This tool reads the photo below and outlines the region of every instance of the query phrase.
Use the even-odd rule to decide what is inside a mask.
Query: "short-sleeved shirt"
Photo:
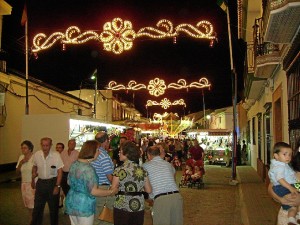
[[[88,217],[95,213],[96,202],[96,198],[91,194],[93,187],[98,184],[97,176],[94,169],[90,164],[77,161],[75,161],[71,166],[68,176],[68,182],[70,186],[70,189],[66,198],[66,213],[73,216]]]
[[[21,169],[20,168],[21,174],[22,182],[31,182],[32,180],[32,168],[34,164],[33,163],[33,155],[28,161],[22,164]],[[17,163],[16,168],[19,166],[21,160],[23,160],[25,156],[22,153],[19,158]]]
[[[287,183],[292,184],[296,183],[297,182],[296,175],[295,171],[286,163],[278,161],[272,158],[269,172],[269,176],[270,180],[274,186],[279,185],[281,184],[277,181],[283,178],[285,179]]]
[[[146,177],[148,176],[148,172],[146,171],[140,166],[138,164],[128,160],[121,166],[116,168],[113,175],[119,177],[119,191],[126,192],[142,192],[144,188],[145,182]],[[117,195],[114,203],[114,207],[120,209],[130,212],[134,212],[144,210],[144,198],[143,193],[139,195],[133,195],[135,196],[127,195]]]
[[[175,172],[176,172],[174,167],[169,163],[161,158],[160,156],[156,156],[150,161],[143,164],[144,169],[148,172],[150,183],[152,187],[152,192],[150,195],[151,198],[154,198],[156,195],[167,192],[178,191],[178,188],[174,178]]]
[[[107,184],[111,184],[112,183],[108,180],[107,175],[112,174],[113,174],[114,168],[113,162],[112,161],[106,150],[100,147],[100,149],[99,149],[101,152],[97,158],[98,159],[94,160],[91,164],[93,168],[94,167],[95,170],[99,180],[99,185]]]
[[[61,158],[60,154],[58,152],[50,150],[48,155],[45,159],[44,156],[44,154],[42,150],[40,150],[36,152],[33,157],[33,162],[34,166],[38,166],[37,167],[38,178],[43,179],[49,179],[55,177],[57,177],[57,170],[63,167],[64,165]]]
[[[65,172],[69,172],[71,164],[78,159],[79,152],[76,150],[72,150],[70,156],[68,153],[68,149],[66,149],[61,152],[61,157],[63,161],[64,165],[63,170]]]

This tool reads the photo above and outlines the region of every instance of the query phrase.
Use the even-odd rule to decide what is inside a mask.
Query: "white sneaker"
[[[288,220],[288,225],[297,225],[296,219],[293,217],[289,217]]]
[[[296,218],[297,223],[300,224],[300,213],[298,212],[295,218]]]

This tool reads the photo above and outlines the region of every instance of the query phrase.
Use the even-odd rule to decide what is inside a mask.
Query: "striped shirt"
[[[144,169],[148,172],[150,183],[152,187],[152,192],[150,195],[151,198],[154,198],[156,195],[167,192],[178,191],[178,188],[174,177],[176,172],[174,167],[169,163],[161,158],[160,156],[156,156],[150,161],[143,164]]]
[[[106,150],[101,147],[99,149],[101,152],[96,160],[94,160],[91,164],[93,168],[94,168],[99,179],[99,185],[108,184],[110,185],[111,183],[108,179],[106,175],[112,174],[114,170],[114,166],[112,161]]]

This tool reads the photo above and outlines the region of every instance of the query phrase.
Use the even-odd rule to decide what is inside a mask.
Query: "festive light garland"
[[[139,84],[135,81],[133,80],[129,81],[128,85],[127,86],[123,84],[118,84],[114,81],[110,81],[108,84],[107,89],[116,91],[119,90],[130,90],[134,91],[142,89],[146,89],[150,92],[148,93],[157,97],[164,94],[167,88],[168,89],[180,89],[197,88],[210,88],[211,86],[207,78],[201,78],[200,77],[199,82],[193,82],[189,84],[187,84],[186,80],[183,79],[179,79],[176,83],[171,83],[167,85],[166,85],[164,80],[159,78],[154,78],[156,79],[150,80],[148,85],[143,84]]]
[[[173,105],[184,105],[182,106],[186,107],[185,101],[182,99],[176,100],[172,103],[169,99],[165,98],[161,100],[159,104],[157,101],[148,100],[146,106],[146,107],[151,106],[159,105],[163,108],[166,109]]]
[[[176,113],[170,113],[164,112],[164,114],[154,113],[153,118],[153,120],[150,119],[150,122],[153,123],[158,124],[156,123],[164,124],[163,131],[164,132],[170,136],[173,137],[177,135],[183,130],[189,127],[193,124],[193,120],[190,119],[186,117],[184,118],[179,118],[178,114]],[[167,118],[170,116],[172,118]]]
[[[56,42],[60,41],[61,44],[82,44],[91,40],[95,40],[103,43],[103,47],[105,51],[112,52],[116,54],[120,54],[124,51],[130,50],[133,46],[133,41],[136,39],[145,37],[155,39],[174,38],[176,43],[176,38],[181,32],[193,38],[214,40],[216,39],[216,35],[210,22],[205,20],[197,22],[196,26],[187,23],[179,24],[175,28],[171,21],[164,19],[160,20],[156,25],[157,28],[151,27],[146,27],[142,28],[136,32],[133,30],[133,26],[131,22],[127,20],[123,20],[120,18],[115,18],[110,22],[106,22],[103,26],[103,31],[99,34],[94,31],[86,31],[82,33],[78,27],[74,26],[68,27],[65,33],[59,32],[52,33],[47,39],[47,35],[43,33],[39,33],[34,36],[32,51],[34,53],[47,49],[53,46]]]

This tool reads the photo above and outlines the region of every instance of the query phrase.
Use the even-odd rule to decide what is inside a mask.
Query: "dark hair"
[[[158,146],[162,146],[163,149],[165,153],[167,153],[169,149],[167,144],[164,142],[160,142],[158,143],[154,146],[160,147]]]
[[[103,143],[110,138],[108,136],[106,133],[103,133],[102,136],[97,134],[95,138],[95,140],[96,140],[101,143]]]
[[[155,156],[159,156],[160,155],[160,151],[159,147],[155,146],[152,146],[147,148],[147,153],[150,155]]]
[[[125,136],[121,136],[120,139],[124,139],[127,140],[127,137]]]
[[[274,153],[278,154],[282,148],[290,148],[292,147],[288,144],[284,142],[278,142],[274,145],[273,150],[273,154],[276,154]]]
[[[296,150],[299,151],[300,145],[300,136],[296,142]]]
[[[130,141],[126,141],[121,144],[121,149],[123,153],[127,158],[129,160],[136,162],[138,161],[140,156],[140,152],[138,148],[134,142]]]
[[[83,144],[79,153],[78,158],[83,159],[90,159],[94,158],[96,152],[98,148],[99,143],[95,140],[89,140],[87,141]]]
[[[291,162],[291,165],[294,170],[298,172],[300,172],[300,152],[297,151],[296,155],[294,156]]]
[[[68,145],[70,142],[75,142],[76,145],[76,140],[75,139],[71,139],[68,141]]]
[[[33,152],[34,146],[31,141],[27,140],[23,141],[21,144],[21,146],[24,145],[26,145],[29,149],[32,153],[32,150]]]
[[[61,145],[64,150],[64,146],[65,147],[63,143],[60,142],[55,145]]]

